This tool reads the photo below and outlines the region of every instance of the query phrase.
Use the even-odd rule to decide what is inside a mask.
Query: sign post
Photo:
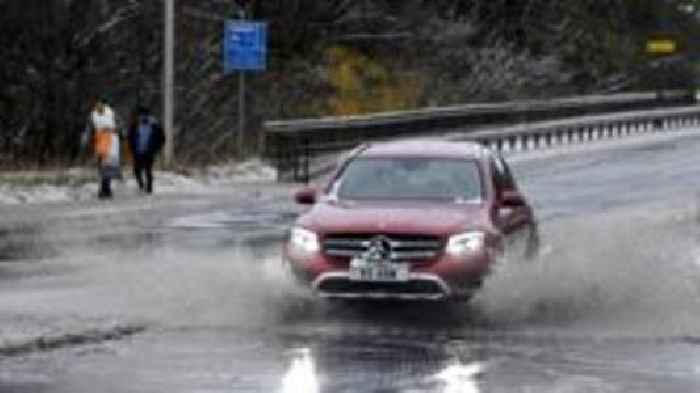
[[[224,72],[228,74],[235,71],[239,71],[239,118],[237,142],[239,157],[243,154],[244,134],[246,120],[245,71],[262,71],[266,70],[267,52],[267,24],[262,22],[250,22],[231,20],[226,22],[224,34]]]
[[[657,99],[661,101],[665,100],[664,93],[665,89],[671,88],[670,84],[671,76],[671,72],[670,62],[674,56],[682,52],[681,43],[673,33],[657,33],[649,36],[646,41],[644,49],[649,58],[655,60],[655,63],[658,64],[659,70],[656,81],[657,87]]]

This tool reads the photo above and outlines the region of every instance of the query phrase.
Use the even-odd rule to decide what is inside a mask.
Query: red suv
[[[313,206],[298,218],[285,245],[285,259],[295,276],[322,297],[352,299],[467,300],[477,290],[498,261],[504,258],[529,258],[538,251],[538,228],[531,208],[519,191],[506,162],[497,154],[475,143],[413,140],[364,145],[354,150],[340,165],[323,188],[308,187],[296,193],[296,202]]]

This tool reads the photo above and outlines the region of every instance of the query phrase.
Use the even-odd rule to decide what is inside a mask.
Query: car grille
[[[425,260],[432,259],[438,256],[442,250],[443,244],[439,238],[432,236],[410,235],[388,235],[366,234],[333,234],[325,236],[323,243],[323,250],[326,255],[337,257],[343,257],[350,258],[361,255],[367,251],[372,239],[381,236],[387,238],[391,247],[390,259],[396,262]]]
[[[379,282],[357,282],[339,278],[337,279],[329,279],[321,283],[318,289],[327,294],[357,293],[364,294],[378,293],[393,294],[412,294],[416,295],[421,294],[433,294],[435,295],[444,294],[438,284],[434,282],[425,280],[416,280],[403,283]]]

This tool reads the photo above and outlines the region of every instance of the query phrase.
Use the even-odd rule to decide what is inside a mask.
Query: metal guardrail
[[[501,151],[515,151],[532,150],[603,139],[620,138],[643,133],[658,132],[663,132],[684,127],[700,125],[700,107],[695,105],[670,109],[659,109],[580,117],[551,121],[545,121],[531,124],[497,128],[469,133],[452,133],[444,136],[446,140],[461,141],[468,140],[478,142],[493,149]]]
[[[398,137],[440,135],[456,140],[474,140],[500,150],[537,148],[554,145],[569,137],[583,140],[617,134],[620,126],[633,133],[641,127],[662,128],[665,122],[677,119],[696,119],[700,109],[693,107],[678,107],[695,101],[685,91],[664,92],[662,99],[657,93],[632,93],[612,95],[583,96],[549,100],[533,100],[488,104],[475,104],[363,115],[282,121],[271,121],[264,123],[268,149],[267,154],[275,163],[280,181],[305,181],[328,168],[318,168],[313,162],[316,157],[350,149],[361,143]]]

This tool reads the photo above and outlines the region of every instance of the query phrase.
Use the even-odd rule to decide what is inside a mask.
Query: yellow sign
[[[675,40],[669,39],[653,39],[646,42],[646,52],[652,54],[661,54],[659,55],[668,54],[674,54],[677,50],[677,44]]]

